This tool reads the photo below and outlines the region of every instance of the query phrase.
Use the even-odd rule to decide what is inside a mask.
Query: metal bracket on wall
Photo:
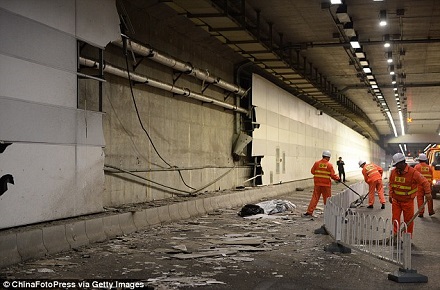
[[[182,76],[183,72],[178,72],[180,73],[175,73],[173,74],[178,76],[175,78],[173,78],[173,86],[177,81],[181,76]]]
[[[224,98],[224,102],[225,101],[229,98],[232,93],[233,92],[229,92]]]

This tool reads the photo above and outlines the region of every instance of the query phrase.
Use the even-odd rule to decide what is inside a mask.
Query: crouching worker
[[[383,168],[373,163],[366,164],[366,161],[360,160],[359,163],[359,167],[362,168],[362,173],[364,177],[365,182],[368,184],[369,188],[368,194],[369,196],[369,206],[367,207],[372,209],[375,201],[375,193],[377,190],[378,194],[379,200],[381,204],[381,209],[385,209],[385,205],[386,201],[384,194],[383,184],[382,179],[383,172]]]
[[[311,172],[314,177],[314,189],[313,194],[306,213],[302,216],[312,216],[322,194],[324,206],[328,198],[331,197],[331,179],[338,181],[340,181],[340,176],[336,175],[333,166],[329,161],[331,157],[330,151],[325,150],[322,154],[322,159],[315,162],[311,169]]]
[[[422,186],[424,195],[427,200],[432,200],[431,189],[431,185],[421,174],[421,173],[406,164],[405,158],[402,153],[396,153],[392,158],[394,168],[391,172],[389,180],[389,202],[392,203],[392,218],[394,235],[397,235],[400,223],[400,218],[403,212],[403,220],[407,225],[407,232],[412,235],[414,227],[414,223],[412,222],[408,224],[414,215],[414,198],[417,196],[418,186]]]

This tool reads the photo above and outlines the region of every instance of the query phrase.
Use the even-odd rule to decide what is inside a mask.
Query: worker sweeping
[[[423,154],[419,154],[419,164],[415,165],[414,169],[418,171],[427,179],[431,186],[432,183],[433,175],[433,168],[432,166],[428,164],[428,160],[426,154],[421,153]],[[419,185],[417,195],[417,202],[418,208],[421,208],[418,217],[422,218],[424,215],[424,209],[425,211],[424,205],[422,209],[423,202],[424,204],[424,194],[423,187]],[[435,214],[433,206],[433,201],[432,199],[427,202],[428,206],[428,210],[429,216],[431,216]]]
[[[308,207],[307,211],[303,216],[312,216],[322,194],[324,206],[328,198],[331,197],[331,179],[338,181],[340,181],[340,177],[336,174],[332,164],[329,161],[331,157],[331,152],[326,150],[322,154],[322,159],[315,162],[311,169],[311,172],[314,177],[314,189],[313,194]]]
[[[389,182],[389,200],[392,205],[392,218],[394,235],[397,234],[400,223],[400,218],[403,212],[403,219],[407,226],[407,232],[412,235],[414,227],[414,222],[409,223],[414,214],[414,198],[416,197],[419,185],[423,190],[423,194],[428,201],[432,199],[431,190],[431,186],[427,179],[423,177],[421,173],[406,164],[405,156],[401,153],[397,153],[392,156],[393,165],[395,169],[391,171]]]
[[[378,194],[379,200],[381,204],[381,209],[385,209],[386,200],[384,195],[384,191],[382,179],[383,172],[383,168],[373,163],[367,164],[365,160],[360,160],[358,164],[361,169],[362,167],[362,173],[364,177],[365,182],[368,184],[369,188],[368,194],[369,196],[369,204],[367,208],[371,209],[374,207],[375,197],[375,193],[377,190]]]

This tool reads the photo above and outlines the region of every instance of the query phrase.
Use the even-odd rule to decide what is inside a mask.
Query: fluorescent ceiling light
[[[392,53],[391,51],[387,53],[387,61],[388,63],[392,63],[393,62]]]
[[[351,44],[352,48],[357,49],[361,47],[359,41],[358,43],[358,39],[355,37],[353,37],[350,41],[350,46]]]
[[[389,48],[391,46],[390,42],[390,38],[389,35],[385,35],[384,38],[384,46],[385,48]]]
[[[365,73],[371,73],[371,69],[368,67],[364,67],[363,70]]]
[[[344,23],[352,22],[351,21],[349,14],[348,16],[347,10],[347,6],[343,4],[339,5],[336,11],[336,15],[339,21],[339,22]]]
[[[331,4],[342,4],[342,0],[331,0],[331,2],[330,0]]]
[[[379,25],[382,26],[386,26],[387,24],[387,17],[386,10],[381,10],[379,16],[380,20]]]
[[[390,112],[388,110],[386,113],[389,119],[392,126],[395,137],[398,137],[397,131],[393,120]]]
[[[366,58],[366,54],[363,52],[361,48],[357,49],[355,49],[355,56],[359,59],[364,59]]]
[[[365,59],[360,59],[360,64],[363,66],[368,66],[369,64],[367,60]]]
[[[374,79],[374,76],[372,75],[367,75],[367,79],[370,80]]]
[[[405,134],[404,124],[403,120],[403,116],[401,111],[399,111],[399,117],[401,125],[402,136],[406,135]]]

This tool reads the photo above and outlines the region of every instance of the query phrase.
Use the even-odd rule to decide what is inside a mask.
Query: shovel
[[[428,200],[425,199],[424,203],[421,205],[409,221],[408,221],[406,229],[413,221],[414,221],[419,214],[420,212],[425,206],[428,201]],[[397,235],[393,235],[392,237],[388,237],[386,240],[386,244],[388,245],[392,239],[393,240],[396,241],[397,239]],[[400,234],[402,234],[404,231],[405,227],[402,227],[400,230]]]

